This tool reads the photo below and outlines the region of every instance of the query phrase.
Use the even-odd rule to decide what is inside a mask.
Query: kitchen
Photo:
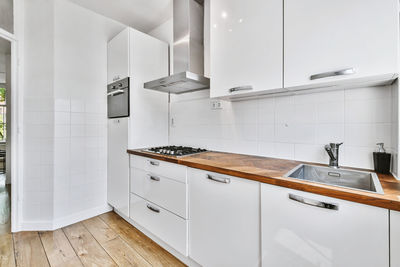
[[[395,0],[341,1],[295,0],[242,1],[212,0],[125,0],[111,5],[108,1],[78,0],[14,0],[14,32],[0,30],[0,37],[11,41],[12,74],[11,117],[11,232],[0,236],[0,266],[146,266],[400,266],[400,182],[398,178],[398,143],[399,3]]]

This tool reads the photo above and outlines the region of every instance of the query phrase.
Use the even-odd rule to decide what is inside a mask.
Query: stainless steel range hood
[[[177,94],[191,92],[210,88],[210,82],[209,78],[204,77],[204,49],[203,38],[204,8],[201,0],[173,0],[173,31],[174,39],[173,50],[174,54],[173,59],[173,64],[174,74],[172,75],[148,82],[144,84],[144,88],[149,89]]]

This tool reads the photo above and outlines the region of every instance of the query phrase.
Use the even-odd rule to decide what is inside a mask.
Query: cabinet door
[[[129,73],[129,29],[127,28],[116,36],[111,40],[109,41],[108,46],[108,69],[107,80],[108,84],[121,79],[128,77]]]
[[[214,173],[193,169],[188,169],[189,189],[189,256],[198,263],[203,266],[211,267],[216,266],[220,267],[227,266],[231,267],[236,266],[258,266],[260,261],[259,200],[259,183],[255,182]]]
[[[318,0],[284,0],[284,84],[285,88],[325,83],[334,83],[355,78],[362,78],[397,73],[397,68],[399,24],[398,17],[398,0],[328,0],[324,1]],[[322,74],[322,76],[312,76]]]
[[[211,97],[233,96],[239,94],[244,94],[262,91],[272,92],[282,90],[283,36],[283,13],[281,0],[210,0],[210,18],[211,22],[210,41]]]
[[[300,267],[323,266],[361,266],[366,267],[389,266],[389,247],[388,210],[313,194],[270,185],[262,183],[261,187],[262,257],[262,266],[271,266],[290,267],[295,266]],[[327,208],[312,206],[319,202],[327,203]],[[333,208],[334,204],[338,209],[328,209]]]
[[[391,258],[391,267],[399,267],[400,265],[400,212],[391,210],[390,213],[390,244],[391,254],[390,252]]]

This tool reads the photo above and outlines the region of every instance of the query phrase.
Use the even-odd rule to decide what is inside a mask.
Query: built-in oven
[[[129,77],[126,78],[108,85],[107,88],[107,94],[108,118],[116,118],[129,117],[130,113],[129,104]]]

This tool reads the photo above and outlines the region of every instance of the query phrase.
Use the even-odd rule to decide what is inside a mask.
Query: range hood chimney
[[[166,77],[148,82],[144,84],[144,88],[149,89],[177,94],[191,92],[210,88],[210,82],[209,78],[204,77],[204,46],[203,42],[204,30],[204,8],[202,0],[173,0],[173,34],[174,38],[173,49],[174,54],[173,59],[173,64],[174,74]]]

